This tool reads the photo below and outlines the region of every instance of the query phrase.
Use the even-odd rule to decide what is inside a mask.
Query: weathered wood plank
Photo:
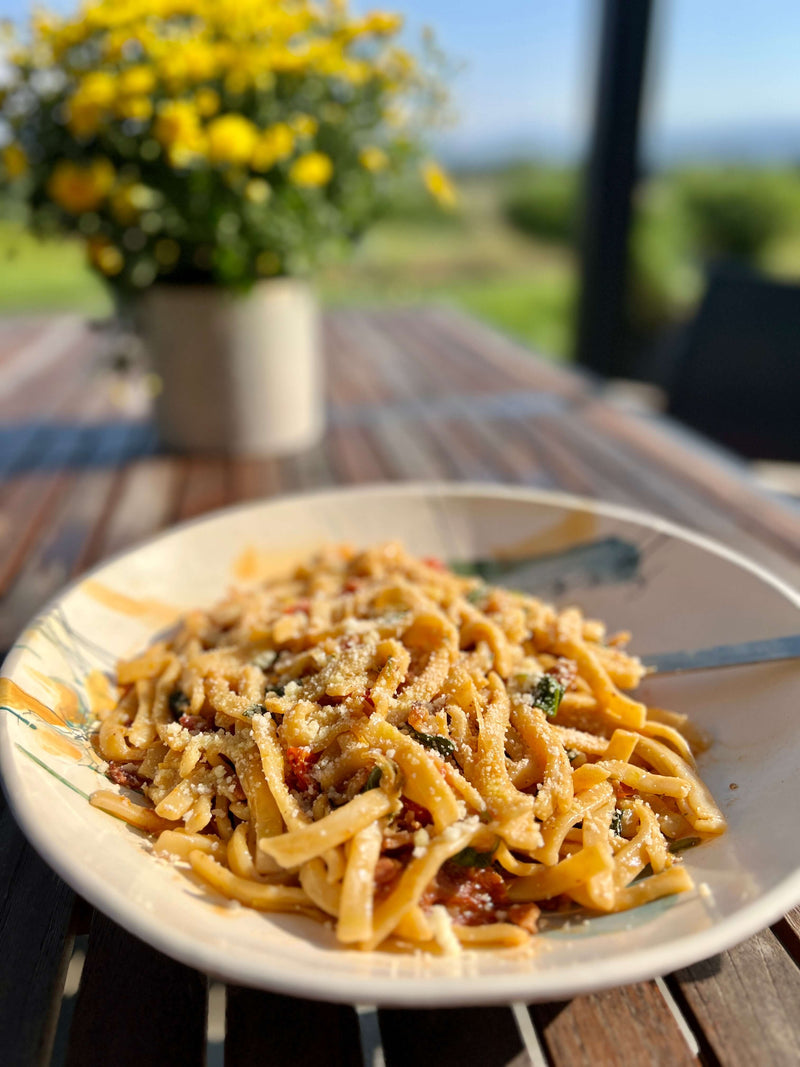
[[[206,979],[197,972],[168,958],[127,933],[100,913],[95,913],[90,928],[89,944],[71,1027],[67,1067],[141,1067],[145,1064],[203,1064],[205,1052]]]
[[[407,1067],[412,1064],[435,1064],[439,1067],[463,1067],[469,1063],[485,1067],[506,1067],[516,1060],[516,1067],[528,1062],[511,1010],[502,1008],[471,1008],[424,1010],[382,1010],[378,1012],[386,1067]]]
[[[31,1067],[48,1063],[71,944],[69,923],[74,894],[44,863],[27,843],[13,820],[9,809],[5,808],[0,815],[0,998],[0,1058],[3,1063],[20,1067]]]
[[[181,466],[175,459],[164,457],[153,457],[130,464],[123,469],[111,511],[95,546],[97,558],[103,558],[129,547],[161,529],[171,521],[180,490]]]
[[[795,962],[800,968],[800,906],[791,911],[772,928],[776,936]]]
[[[729,515],[741,526],[752,531],[758,539],[774,546],[776,550],[793,558],[800,547],[800,510],[788,506],[775,497],[761,490],[749,476],[745,467],[723,459],[721,450],[706,445],[686,431],[677,432],[672,423],[662,419],[646,419],[614,410],[607,405],[597,404],[586,410],[585,417],[588,425],[596,426],[603,438],[624,443],[631,454],[636,456],[643,464],[671,477],[676,483],[693,488],[694,492],[713,502],[717,509]]]
[[[248,1067],[262,1063],[277,1067],[363,1067],[357,1015],[354,1008],[281,996],[235,986],[227,986],[225,1067]]]
[[[654,982],[647,982],[576,998],[572,1001],[533,1005],[528,1010],[542,1035],[544,1044],[553,1064],[565,1067],[632,1067],[677,1067],[697,1063],[696,1057],[691,1054],[674,1018]]]
[[[681,1006],[688,1009],[716,1057],[727,1067],[749,1067],[754,1063],[768,1064],[772,1067],[789,1067],[800,1062],[800,1030],[798,1026],[798,1006],[800,1002],[800,970],[771,931],[766,930],[725,953],[676,973],[668,982]]]
[[[198,457],[175,461],[181,462],[185,471],[177,508],[177,517],[184,519],[192,518],[231,502],[231,480],[230,476],[231,466],[227,459]]]

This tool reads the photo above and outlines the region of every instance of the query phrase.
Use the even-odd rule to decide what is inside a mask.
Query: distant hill
[[[757,164],[800,164],[800,119],[796,122],[778,121],[668,130],[648,129],[644,130],[642,156],[646,166],[661,168],[685,163],[722,162]],[[453,168],[495,166],[522,159],[538,159],[560,163],[577,162],[585,149],[585,140],[577,132],[531,126],[497,131],[483,134],[455,129],[440,136],[435,143],[437,153]]]

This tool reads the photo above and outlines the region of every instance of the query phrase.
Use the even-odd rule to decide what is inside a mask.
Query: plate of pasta
[[[792,715],[800,697],[800,670],[788,662],[669,677],[648,669],[648,654],[797,632],[800,597],[776,577],[724,547],[649,515],[564,495],[505,487],[422,484],[360,487],[238,506],[182,525],[82,576],[23,632],[3,668],[0,749],[5,787],[20,824],[42,856],[79,892],[134,934],[192,966],[227,980],[322,999],[404,1006],[552,999],[665,973],[718,952],[770,923],[800,900],[800,839],[793,785],[800,749]]]

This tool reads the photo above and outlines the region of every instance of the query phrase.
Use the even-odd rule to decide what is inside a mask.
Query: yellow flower
[[[121,97],[116,103],[115,110],[117,116],[123,119],[130,119],[141,122],[145,122],[152,116],[153,108],[152,102],[150,98],[146,96]]]
[[[289,119],[289,125],[292,130],[298,137],[305,138],[312,138],[318,129],[318,121],[311,116],[303,114],[298,114]]]
[[[319,152],[311,152],[298,157],[292,165],[289,171],[289,178],[294,184],[304,187],[317,187],[325,185],[331,180],[333,173],[333,164],[328,156]]]
[[[68,102],[67,117],[67,126],[76,137],[84,139],[94,136],[100,127],[109,110],[113,105],[117,91],[116,79],[106,71],[94,71],[85,75]]]
[[[134,97],[145,96],[152,92],[156,82],[154,71],[149,66],[139,64],[128,68],[119,75],[118,89],[120,96],[130,96]]]
[[[88,258],[91,264],[107,276],[114,276],[120,273],[124,266],[124,258],[120,250],[105,237],[91,237],[87,243]]]
[[[251,165],[256,171],[265,172],[269,170],[277,163],[290,157],[294,149],[295,139],[292,131],[286,123],[277,123],[263,132],[258,140],[252,155]]]
[[[249,120],[239,114],[226,114],[213,120],[207,127],[208,145],[208,155],[213,163],[243,166],[250,162],[259,139],[259,129]]]
[[[224,85],[225,92],[231,96],[239,96],[246,92],[250,84],[250,78],[247,72],[239,69],[234,69],[225,76]]]
[[[221,102],[218,93],[212,88],[205,87],[198,90],[194,98],[195,106],[199,115],[207,118],[213,116],[219,111]]]
[[[115,175],[114,168],[107,159],[96,159],[86,166],[65,159],[56,164],[47,183],[47,192],[51,199],[69,213],[76,215],[95,210],[101,205],[113,186]]]
[[[81,81],[75,94],[87,103],[91,103],[100,108],[109,108],[113,103],[117,93],[117,85],[115,77],[108,72],[98,70],[86,74]]]
[[[389,164],[389,160],[384,150],[377,146],[365,146],[359,153],[359,161],[364,168],[369,171],[375,173],[381,172],[387,168]]]
[[[423,180],[428,191],[441,206],[449,210],[453,209],[457,203],[457,193],[455,187],[446,172],[436,163],[430,161],[425,163],[422,169]]]
[[[402,15],[385,12],[372,12],[365,17],[363,21],[363,28],[365,32],[377,35],[392,35],[399,31],[403,25],[403,19]]]
[[[177,166],[182,166],[204,150],[205,142],[196,109],[189,101],[174,100],[163,103],[159,109],[154,128],[155,137],[166,151],[171,162]]]
[[[28,169],[28,160],[25,152],[17,143],[11,143],[4,147],[0,156],[6,175],[9,180],[13,180],[20,177],[26,173]]]

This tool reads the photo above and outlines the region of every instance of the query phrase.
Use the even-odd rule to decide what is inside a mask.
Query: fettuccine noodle
[[[646,672],[639,660],[622,650],[628,635],[606,636],[604,626],[573,608],[560,612],[532,596],[456,575],[435,560],[416,560],[394,543],[359,552],[345,547],[328,548],[287,578],[232,595],[208,612],[190,612],[175,637],[118,666],[121,700],[102,715],[96,742],[112,781],[142,793],[144,803],[107,789],[95,793],[91,803],[156,836],[155,851],[190,864],[195,875],[219,894],[258,910],[297,912],[332,921],[341,944],[371,950],[388,942],[444,952],[467,946],[522,946],[535,934],[542,909],[617,912],[693,886],[678,854],[683,847],[724,831],[725,820],[697,772],[686,717],[646,706],[629,695]]]

